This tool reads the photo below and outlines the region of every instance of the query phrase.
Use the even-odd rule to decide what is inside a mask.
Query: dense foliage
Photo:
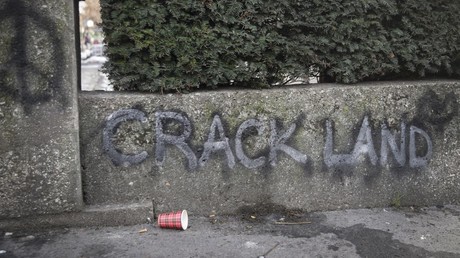
[[[312,73],[320,73],[322,80],[350,83],[366,80],[418,78],[431,75],[460,75],[460,1],[454,0],[244,0],[142,0],[101,0],[103,27],[106,37],[108,61],[105,68],[116,89],[159,92],[170,91],[187,91],[202,87],[217,87],[231,85],[247,87],[266,87],[276,84],[282,84],[291,79],[308,77]]]

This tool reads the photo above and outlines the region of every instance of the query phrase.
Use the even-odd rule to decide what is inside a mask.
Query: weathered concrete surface
[[[74,22],[73,17],[73,0],[47,1],[0,0],[0,166],[0,218],[42,214],[57,213],[82,209],[82,201],[79,148],[76,63]]]
[[[66,229],[41,232],[19,231],[0,231],[0,250],[5,252],[0,257],[223,257],[283,257],[369,257],[377,258],[396,257],[422,257],[447,258],[460,257],[460,219],[460,206],[447,206],[438,208],[394,209],[366,209],[308,213],[267,214],[249,213],[253,217],[247,216],[227,217],[216,214],[212,217],[201,217],[191,216],[189,222],[190,228],[185,231],[168,230],[145,224],[127,227]],[[274,224],[281,222],[310,222],[310,224],[284,225]],[[144,233],[138,233],[144,229],[148,230]]]
[[[4,231],[19,231],[23,230],[32,231],[49,230],[54,228],[58,228],[102,226],[116,226],[140,224],[146,222],[146,217],[152,217],[152,202],[148,203],[139,203],[128,205],[103,205],[85,206],[83,210],[76,212],[69,212],[57,214],[52,214],[32,216],[21,218],[4,219],[0,221],[0,229]]]
[[[354,86],[325,85],[267,90],[242,90],[203,92],[182,95],[122,94],[86,93],[80,95],[82,170],[84,195],[86,204],[136,203],[155,199],[159,211],[187,209],[196,214],[204,214],[214,210],[219,213],[237,213],[249,208],[274,210],[284,208],[291,209],[314,210],[411,205],[459,204],[460,200],[460,128],[459,107],[460,81],[423,81],[362,84]]]

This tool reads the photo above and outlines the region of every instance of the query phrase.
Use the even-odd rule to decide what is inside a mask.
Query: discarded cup
[[[186,230],[188,226],[188,215],[186,209],[181,211],[167,213],[163,213],[158,215],[158,225],[162,228],[175,229],[182,230]]]

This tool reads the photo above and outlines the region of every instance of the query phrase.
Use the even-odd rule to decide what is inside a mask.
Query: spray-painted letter
[[[136,120],[146,124],[148,122],[146,115],[141,111],[134,109],[125,109],[116,111],[109,116],[106,120],[106,124],[104,128],[102,133],[103,137],[103,144],[104,152],[108,155],[115,166],[122,166],[127,167],[133,165],[139,164],[146,160],[148,156],[148,154],[145,150],[138,154],[128,155],[120,153],[113,144],[112,140],[120,124],[127,121],[132,120]]]
[[[278,132],[277,126],[275,120],[271,120],[270,123],[271,127],[270,144],[270,148],[269,159],[271,166],[275,166],[277,162],[277,151],[283,151],[295,160],[300,163],[307,164],[308,156],[302,153],[287,145],[286,146],[286,141],[291,137],[294,132],[296,128],[296,124],[294,123],[290,125],[288,129],[284,132]]]
[[[372,164],[376,166],[378,159],[373,144],[371,128],[370,127],[367,116],[365,116],[362,123],[359,134],[356,141],[352,154],[333,154],[333,134],[332,125],[330,121],[326,121],[326,128],[327,132],[326,137],[326,142],[324,150],[324,158],[325,164],[329,167],[340,165],[355,165],[360,162],[360,158],[364,154],[368,155]]]
[[[155,152],[157,165],[162,166],[165,159],[165,151],[166,153],[165,145],[168,144],[174,145],[182,151],[188,160],[188,166],[191,171],[197,167],[197,158],[192,150],[186,142],[189,138],[191,134],[191,125],[189,119],[183,115],[179,113],[175,112],[164,112],[160,111],[155,113],[156,123],[156,145]],[[172,135],[164,133],[164,120],[168,119],[174,120],[182,124],[183,128],[183,133],[180,135]]]
[[[430,138],[426,132],[421,129],[411,125],[410,130],[409,155],[410,155],[409,162],[410,167],[415,168],[419,167],[423,167],[427,165],[432,156],[432,143]],[[427,148],[425,156],[421,157],[417,157],[416,150],[416,140],[415,133],[419,134],[425,139]]]
[[[388,158],[389,146],[396,161],[400,167],[404,166],[406,162],[406,125],[403,121],[401,124],[399,148],[396,140],[396,136],[391,134],[391,133],[387,127],[386,124],[382,124],[381,135],[381,157],[380,162],[381,166],[386,166],[388,163]]]
[[[250,159],[244,152],[242,143],[242,139],[244,131],[249,128],[255,127],[259,136],[263,133],[264,129],[263,124],[259,121],[255,119],[249,119],[241,124],[237,131],[235,142],[235,151],[237,157],[246,168],[254,169],[264,165],[266,161],[266,158],[262,156],[255,159]]]
[[[199,161],[200,162],[200,166],[204,166],[209,158],[209,157],[212,152],[224,150],[227,157],[228,167],[234,168],[235,164],[235,159],[230,147],[229,140],[225,135],[222,123],[219,116],[215,115],[211,125],[209,134],[208,139],[204,144],[204,148],[203,153]],[[219,141],[216,141],[216,130],[219,135]]]
[[[373,142],[371,128],[368,121],[368,118],[369,117],[365,116],[358,136],[356,141],[352,155],[353,161],[354,163],[358,163],[360,158],[363,154],[367,154],[369,156],[370,160],[373,165],[377,165],[378,158],[376,154]]]
[[[338,165],[351,165],[352,163],[352,156],[349,154],[333,154],[334,146],[334,142],[332,124],[328,119],[326,122],[326,140],[324,149],[323,153],[324,159],[324,161],[327,167],[332,167]]]

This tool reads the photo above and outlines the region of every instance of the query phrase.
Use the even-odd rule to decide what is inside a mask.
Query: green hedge
[[[434,75],[460,76],[460,1],[452,0],[251,0],[169,0],[165,1],[153,0],[101,0],[103,25],[109,60],[104,67],[116,89],[157,92],[174,91],[189,91],[197,88],[208,87],[213,88],[231,85],[247,87],[267,87],[277,84],[283,84],[293,78],[304,78],[319,72],[323,81],[350,83],[366,80],[419,78]]]

